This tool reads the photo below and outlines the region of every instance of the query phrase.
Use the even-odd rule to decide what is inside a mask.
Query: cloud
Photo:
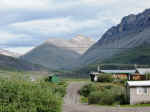
[[[107,19],[109,18],[99,18],[83,20],[81,21],[75,20],[70,17],[65,17],[67,18],[50,19],[30,21],[31,22],[24,22],[12,24],[11,24],[10,28],[11,27],[16,30],[21,32],[25,31],[28,34],[37,35],[41,35],[42,33],[42,37],[54,37],[58,36],[63,38],[64,37],[63,35],[72,37],[72,36],[76,36],[74,35],[70,36],[72,35],[70,34],[76,34],[76,35],[80,33],[87,36],[91,36],[100,34],[100,29],[107,28],[113,24],[114,24],[114,22],[110,20]],[[104,22],[109,21],[107,24]],[[95,34],[92,33],[94,32]],[[97,34],[96,32],[97,30]]]
[[[111,4],[117,2],[119,0],[79,0],[83,3],[85,3],[91,5],[105,5],[108,4],[106,5]]]
[[[36,44],[33,44],[38,41],[34,41],[34,37],[33,39],[30,35],[24,34],[19,34],[13,33],[2,31],[0,32],[1,36],[0,34],[0,41],[1,39],[0,43],[0,47],[7,47],[7,46],[11,47],[26,46],[30,46],[30,47]]]
[[[51,2],[51,0],[43,0],[45,1],[41,0],[22,0],[24,1],[18,0],[10,0],[12,1],[8,0],[1,0],[0,3],[1,3],[0,6],[1,6],[0,9],[7,9],[5,8],[10,9],[40,9],[41,10],[49,8],[49,6],[48,6]]]
[[[0,0],[0,17],[1,15],[0,22],[0,47],[4,46],[9,48],[26,47],[32,47],[40,44],[49,38],[55,37],[64,38],[70,38],[80,34],[91,37],[93,37],[99,40],[106,30],[120,22],[122,17],[126,16],[132,13],[135,14],[141,12],[147,8],[150,8],[150,1],[146,0],[124,0],[126,1],[120,0],[22,0]]]

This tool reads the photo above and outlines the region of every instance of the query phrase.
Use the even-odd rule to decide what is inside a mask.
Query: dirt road
[[[78,82],[80,83],[76,82],[74,82],[70,84],[69,85],[67,89],[67,94],[64,98],[64,104],[67,105],[73,105],[80,104],[80,95],[78,93],[79,89],[84,85],[86,84],[83,82]]]
[[[84,85],[86,84],[83,82],[74,82],[70,83],[70,84],[67,89],[67,94],[64,98],[63,112],[150,112],[150,107],[146,107],[130,108],[126,108],[116,107],[100,106],[92,106],[88,105],[84,104],[86,105],[80,103],[80,97],[78,93],[78,90]]]

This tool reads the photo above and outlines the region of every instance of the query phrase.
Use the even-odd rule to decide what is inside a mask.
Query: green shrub
[[[79,93],[81,93],[79,94],[85,97],[89,96],[89,95],[92,91],[96,91],[96,86],[93,84],[89,84],[84,86],[80,89]]]
[[[10,80],[4,79],[0,79],[0,112],[61,112],[61,104],[62,99],[59,94],[54,90],[52,89],[54,88],[52,84],[44,82],[39,82],[35,83],[27,81],[21,80],[16,80],[12,79]]]
[[[98,82],[113,82],[113,80],[114,80],[112,75],[108,74],[100,74],[98,77]]]
[[[80,90],[80,94],[83,96],[88,98],[88,103],[91,104],[109,105],[118,104],[126,104],[126,97],[125,93],[126,93],[124,88],[122,86],[111,84],[102,84],[96,83],[94,84],[90,84],[85,86]]]
[[[55,88],[55,93],[57,93],[62,97],[64,97],[66,93],[66,89],[62,86],[59,86]]]
[[[117,79],[119,80],[114,80],[113,83],[116,84],[120,84],[125,85],[127,81],[127,79]]]
[[[120,104],[124,103],[124,96],[120,91],[118,87],[114,87],[110,89],[106,89],[103,91],[95,91],[90,94],[88,98],[89,104],[96,104],[107,105]]]

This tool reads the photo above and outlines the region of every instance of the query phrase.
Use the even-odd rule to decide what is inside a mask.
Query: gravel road
[[[150,107],[146,107],[130,108],[115,107],[103,106],[94,106],[88,105],[84,104],[86,105],[80,103],[80,94],[79,96],[78,91],[83,85],[87,84],[84,82],[73,82],[71,83],[70,83],[67,89],[67,94],[64,98],[63,112],[150,112]]]

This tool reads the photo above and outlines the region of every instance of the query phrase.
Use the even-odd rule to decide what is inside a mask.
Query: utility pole
[[[100,72],[101,70],[100,69],[100,65],[97,66],[97,71]]]
[[[134,64],[134,68],[137,69],[137,64]]]

